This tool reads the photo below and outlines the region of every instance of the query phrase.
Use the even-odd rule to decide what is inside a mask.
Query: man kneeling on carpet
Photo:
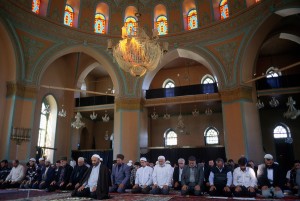
[[[137,170],[135,180],[135,184],[133,187],[131,192],[134,193],[139,193],[148,194],[150,190],[150,185],[152,185],[152,178],[153,168],[147,166],[147,159],[144,157],[143,156],[140,160],[141,167],[138,169]]]
[[[108,192],[109,194],[109,186],[111,186],[111,183],[109,171],[107,167],[101,164],[100,160],[100,156],[96,154],[95,154],[91,157],[92,165],[88,170],[87,170],[82,179],[79,186],[72,192],[72,196],[75,197],[75,196],[80,197],[90,197],[96,199],[108,199],[109,197]]]
[[[189,164],[183,168],[183,171],[181,177],[182,188],[181,191],[181,195],[193,194],[198,196],[201,192],[201,184],[202,186],[204,176],[203,169],[202,167],[196,165],[196,159],[194,156],[190,156],[188,160]]]

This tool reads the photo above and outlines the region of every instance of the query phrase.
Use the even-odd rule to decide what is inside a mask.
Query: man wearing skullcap
[[[87,170],[79,184],[72,193],[72,196],[83,197],[89,197],[100,200],[109,198],[109,186],[111,185],[109,171],[107,167],[100,163],[100,156],[96,154],[95,154],[91,157],[92,165],[88,170]]]
[[[134,193],[139,193],[148,194],[150,190],[150,186],[152,185],[152,178],[153,168],[147,166],[147,160],[145,157],[141,157],[140,160],[141,167],[137,169],[135,180],[135,184],[133,187],[131,192]]]
[[[26,172],[25,177],[20,186],[20,188],[24,188],[26,189],[31,188],[33,184],[37,181],[38,177],[38,171],[37,171],[38,169],[36,164],[36,160],[35,158],[31,158],[29,161],[29,166],[27,168]]]
[[[88,167],[84,165],[84,159],[83,157],[79,157],[77,161],[77,166],[76,164],[72,172],[69,183],[68,184],[66,187],[67,190],[73,190],[80,185],[79,184],[79,183],[83,176],[86,171],[87,171]]]
[[[149,192],[152,194],[162,194],[166,195],[169,194],[169,189],[171,186],[171,182],[173,174],[172,168],[169,164],[165,164],[165,157],[163,156],[159,156],[158,159],[158,163],[159,164],[155,165],[152,176],[153,182],[152,190]]]
[[[25,175],[24,172],[24,166],[20,164],[18,160],[14,160],[12,163],[13,167],[11,171],[7,177],[6,178],[4,182],[0,183],[0,189],[7,188],[18,188],[20,185]]]
[[[120,154],[118,154],[116,158],[117,158],[117,161],[116,165],[113,166],[112,171],[111,179],[112,181],[112,187],[110,188],[110,192],[113,192],[124,193],[126,188],[129,186],[130,178],[130,174],[131,168],[127,165],[124,162],[124,155]]]
[[[32,188],[35,189],[43,189],[48,188],[50,184],[53,180],[55,176],[55,168],[51,167],[51,163],[50,160],[45,160],[45,165],[42,167],[41,172],[39,172],[37,181],[33,184]]]

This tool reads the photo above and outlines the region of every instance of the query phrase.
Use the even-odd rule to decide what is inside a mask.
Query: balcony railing
[[[293,75],[285,75],[277,77],[268,78],[264,78],[256,81],[256,89],[259,90],[263,90],[281,88],[300,87],[300,76],[299,74],[295,74]]]
[[[217,93],[218,91],[217,84],[215,83],[211,84],[202,84],[183,86],[171,88],[167,88],[151,89],[146,91],[146,99],[163,98],[168,97],[172,97],[189,95],[204,94]]]
[[[75,101],[75,107],[78,107],[98,105],[110,104],[114,104],[114,96],[92,96],[90,97],[86,97],[80,98],[80,106],[79,103],[79,98],[76,98]]]

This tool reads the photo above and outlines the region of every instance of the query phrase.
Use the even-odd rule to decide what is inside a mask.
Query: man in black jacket
[[[51,182],[51,183],[48,189],[48,192],[55,191],[56,189],[65,190],[66,187],[69,182],[71,174],[72,174],[73,168],[73,167],[68,164],[67,161],[67,157],[62,157],[61,159],[61,163],[60,172],[58,176],[55,181]]]
[[[273,197],[280,198],[284,197],[283,191],[282,191],[284,183],[285,183],[283,171],[280,169],[279,165],[274,163],[273,157],[271,154],[267,154],[264,156],[265,162],[265,163],[258,166],[258,170],[257,175],[258,184],[260,187],[262,191],[262,195],[265,197]]]
[[[9,174],[11,170],[12,169],[8,167],[8,162],[7,160],[3,160],[1,161],[0,172],[0,182],[6,181],[5,180],[6,178]]]
[[[55,177],[54,172],[55,174],[55,170],[52,166],[51,168],[51,164],[50,160],[46,160],[45,163],[44,167],[43,165],[38,175],[38,180],[34,183],[32,188],[37,189],[43,189],[48,188],[50,184],[53,180]]]
[[[79,187],[79,183],[86,171],[87,171],[88,167],[84,165],[84,159],[83,157],[79,157],[77,161],[78,163],[74,168],[71,175],[70,180],[67,186],[66,187],[67,190],[73,190],[78,187]]]
[[[204,176],[203,169],[202,167],[196,165],[196,159],[194,156],[190,156],[188,160],[189,161],[189,165],[184,167],[183,170],[181,178],[182,189],[181,190],[181,195],[186,195],[190,193],[194,194],[195,195],[200,195],[201,191],[201,184],[202,186]]]
[[[173,184],[174,190],[180,190],[182,188],[181,179],[182,172],[185,165],[185,160],[183,158],[179,158],[178,161],[178,167],[176,167],[174,168],[173,177],[173,182],[174,182]]]
[[[92,161],[92,165],[86,172],[83,177],[83,178],[80,183],[80,187],[76,188],[72,193],[72,196],[83,197],[89,197],[100,200],[109,198],[109,186],[111,186],[111,183],[109,171],[107,167],[101,164],[100,160],[100,156],[96,154],[94,154],[91,159]]]

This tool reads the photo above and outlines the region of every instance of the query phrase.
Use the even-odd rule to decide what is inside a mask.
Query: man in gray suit
[[[109,192],[113,192],[124,193],[126,188],[129,186],[130,171],[130,167],[126,165],[123,161],[124,159],[124,155],[120,154],[117,155],[116,165],[113,166],[112,171],[111,177],[112,183],[112,187],[110,187]]]
[[[183,168],[183,171],[181,177],[182,188],[181,191],[181,195],[193,194],[198,196],[201,192],[201,186],[203,182],[204,176],[203,168],[200,167],[196,165],[196,159],[194,156],[190,156],[188,160],[189,164]]]

